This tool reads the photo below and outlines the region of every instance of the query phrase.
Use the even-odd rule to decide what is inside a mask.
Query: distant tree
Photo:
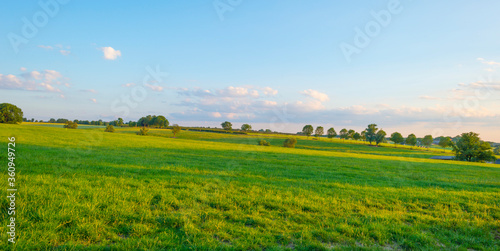
[[[324,128],[322,126],[318,126],[315,131],[315,137],[318,138],[324,134]]]
[[[247,132],[251,130],[252,129],[251,125],[247,124],[243,124],[241,127],[241,130],[245,132]]]
[[[409,134],[405,141],[405,144],[409,145],[414,146],[417,144],[417,138],[414,134],[410,134],[410,136]]]
[[[394,142],[394,143],[397,148],[397,144],[403,143],[404,141],[404,139],[400,132],[395,132],[391,134],[391,136],[390,140]]]
[[[347,139],[353,139],[353,137],[356,132],[354,130],[350,129],[349,131],[348,129],[347,135]]]
[[[178,124],[174,124],[172,127],[172,132],[174,136],[173,135],[174,139],[177,133],[178,134],[180,131],[181,133],[181,128]]]
[[[137,122],[131,121],[130,120],[128,124],[130,128],[131,127],[136,127],[137,126]]]
[[[78,125],[77,123],[70,121],[66,121],[64,127],[64,128],[73,129],[77,129]]]
[[[329,138],[331,139],[337,136],[337,134],[333,127],[329,129],[328,129],[327,133],[328,137]]]
[[[13,124],[22,123],[23,119],[23,114],[22,110],[18,107],[12,104],[8,103],[1,103],[0,106],[0,123],[4,123]]]
[[[231,131],[232,129],[232,123],[227,121],[226,121],[221,124],[222,128],[226,131]]]
[[[31,122],[35,122],[35,119],[33,118],[32,117]]]
[[[364,142],[366,139],[366,130],[363,130],[361,133],[361,138]]]
[[[473,132],[463,133],[457,143],[452,145],[454,151],[456,156],[456,159],[460,160],[476,162],[493,161],[497,158],[493,154],[493,152],[489,143],[480,140],[478,134]]]
[[[136,134],[143,136],[147,135],[148,131],[149,131],[149,129],[145,127],[141,127],[139,132]]]
[[[56,123],[66,123],[68,120],[69,119],[59,118],[56,120]]]
[[[288,138],[284,141],[283,146],[286,147],[291,148],[295,148],[295,143],[296,145],[297,141],[295,138]]]
[[[446,147],[448,147],[452,145],[452,142],[450,137],[441,137],[439,142],[439,146],[443,147],[443,152],[444,152]]]
[[[118,118],[116,121],[116,126],[123,126],[124,122],[122,118]]]
[[[105,132],[111,132],[111,133],[115,132],[115,129],[113,125],[108,125],[105,130]]]
[[[268,133],[272,133],[272,130],[270,129],[265,129],[265,131],[263,132]]]
[[[149,127],[152,119],[154,118],[150,115],[145,116],[147,117],[142,117],[138,120],[137,125],[143,127]]]
[[[367,140],[369,141],[370,144],[370,146],[373,141],[376,141],[376,136],[378,129],[376,124],[369,124],[367,128],[365,129],[366,131],[365,135]]]
[[[163,128],[168,126],[169,124],[169,122],[164,116],[160,115],[158,116],[153,116],[150,121],[149,124],[154,127],[157,128]]]
[[[266,146],[270,146],[270,143],[263,139],[262,138],[259,142],[258,140],[258,145]]]
[[[356,132],[355,132],[353,136],[353,139],[357,141],[358,141],[361,137],[360,133]]]
[[[312,134],[314,129],[312,125],[305,125],[302,130],[303,134],[307,136],[307,139]]]
[[[386,134],[386,132],[382,130],[380,130],[376,133],[375,138],[376,145],[379,145],[379,143],[384,142]]]
[[[348,130],[345,128],[343,128],[339,133],[340,138],[344,140],[348,138]]]
[[[426,135],[422,140],[422,144],[428,148],[432,145],[433,141],[433,139],[432,135]]]
[[[500,155],[500,146],[497,146],[494,150],[494,152],[496,155]]]

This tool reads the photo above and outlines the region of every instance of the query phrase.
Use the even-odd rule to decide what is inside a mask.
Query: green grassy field
[[[175,139],[169,130],[151,130],[149,136],[134,135],[138,128],[117,128],[116,133],[105,133],[103,128],[83,127],[75,130],[24,123],[20,125],[0,124],[1,163],[7,163],[7,137],[16,136],[16,158],[18,194],[16,218],[18,239],[15,245],[1,244],[0,249],[35,250],[162,250],[166,249],[219,250],[263,249],[272,250],[326,250],[331,249],[388,250],[409,249],[440,250],[500,250],[500,165],[436,160],[429,160],[430,156],[452,154],[439,149],[416,150],[390,145],[371,147],[359,142],[355,144],[334,140],[298,137],[297,149],[281,148],[285,136],[261,134],[237,135],[183,131]],[[2,243],[6,243],[8,218],[6,193],[8,176],[5,167],[0,174],[1,186],[4,196],[0,199]],[[259,139],[270,140],[272,147],[256,146]]]

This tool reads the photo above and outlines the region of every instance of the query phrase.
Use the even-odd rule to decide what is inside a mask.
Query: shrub
[[[77,129],[78,125],[77,123],[70,121],[66,121],[65,126],[64,124],[64,128],[73,129]]]
[[[105,130],[105,132],[112,132],[110,133],[115,132],[114,126],[112,125],[108,125]]]
[[[270,146],[270,143],[265,140],[263,140],[263,139],[259,141],[258,144],[259,145],[266,146]]]
[[[148,128],[142,127],[138,133],[136,134],[144,136],[147,135],[147,134],[149,130]]]
[[[283,146],[286,147],[291,148],[295,148],[295,143],[296,145],[297,141],[295,138],[288,138],[284,141]]]
[[[174,139],[177,133],[178,134],[180,131],[181,133],[181,128],[178,124],[174,124],[172,128],[172,132],[174,136],[173,135]]]

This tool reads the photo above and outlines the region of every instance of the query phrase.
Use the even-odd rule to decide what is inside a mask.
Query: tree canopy
[[[0,104],[0,123],[5,123],[14,124],[21,123],[23,120],[23,114],[22,110],[18,107],[12,104],[8,103],[4,103]]]
[[[331,138],[329,139],[336,137],[337,135],[337,134],[334,128],[332,127],[333,128],[329,128],[327,132],[328,138]]]
[[[365,136],[367,140],[368,140],[370,144],[374,141],[376,141],[376,134],[378,130],[377,125],[375,124],[369,124],[367,128],[364,130],[366,131]]]
[[[417,137],[413,134],[409,134],[405,141],[405,143],[408,145],[415,146],[417,142]]]
[[[222,128],[227,131],[231,131],[232,129],[232,123],[227,121],[226,121],[222,123],[221,124]]]
[[[439,146],[443,147],[444,150],[447,147],[452,145],[452,142],[450,137],[441,137],[438,144],[439,144]]]
[[[384,142],[386,134],[387,133],[383,130],[380,130],[376,133],[375,138],[376,145],[379,145],[379,143]]]
[[[433,139],[432,135],[426,135],[422,140],[422,144],[427,147],[430,147],[432,145],[433,141]]]
[[[307,125],[305,126],[304,126],[302,130],[303,134],[307,136],[307,137],[311,136],[311,133],[312,135],[314,129],[312,125]]]
[[[404,142],[404,139],[400,132],[395,132],[391,134],[391,136],[390,140],[394,142],[395,145],[400,144]]]
[[[490,161],[494,161],[496,159],[494,155],[491,147],[488,142],[480,141],[479,134],[472,132],[467,133],[463,133],[457,143],[453,143],[452,147],[457,159],[460,160],[476,162]]]
[[[244,124],[241,126],[241,130],[247,132],[251,130],[252,128],[252,126],[248,124]]]
[[[324,128],[322,126],[318,126],[315,131],[315,137],[319,137],[323,135],[324,133]]]

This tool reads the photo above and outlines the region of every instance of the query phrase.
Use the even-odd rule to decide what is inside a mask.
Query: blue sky
[[[149,1],[147,5],[137,1],[71,1],[41,0],[48,8],[35,1],[10,1],[5,3],[0,18],[0,102],[10,102],[22,108],[26,117],[45,120],[55,118],[112,120],[120,116],[127,121],[149,114],[164,114],[170,121],[181,125],[220,126],[221,121],[230,120],[236,127],[249,122],[254,128],[296,132],[306,124],[334,127],[338,131],[345,127],[360,131],[370,123],[376,123],[387,132],[415,133],[421,137],[427,134],[452,136],[473,130],[486,140],[500,141],[499,71],[500,67],[498,1],[266,1],[262,0],[174,1]],[[357,52],[348,55],[343,50],[348,45]]]

